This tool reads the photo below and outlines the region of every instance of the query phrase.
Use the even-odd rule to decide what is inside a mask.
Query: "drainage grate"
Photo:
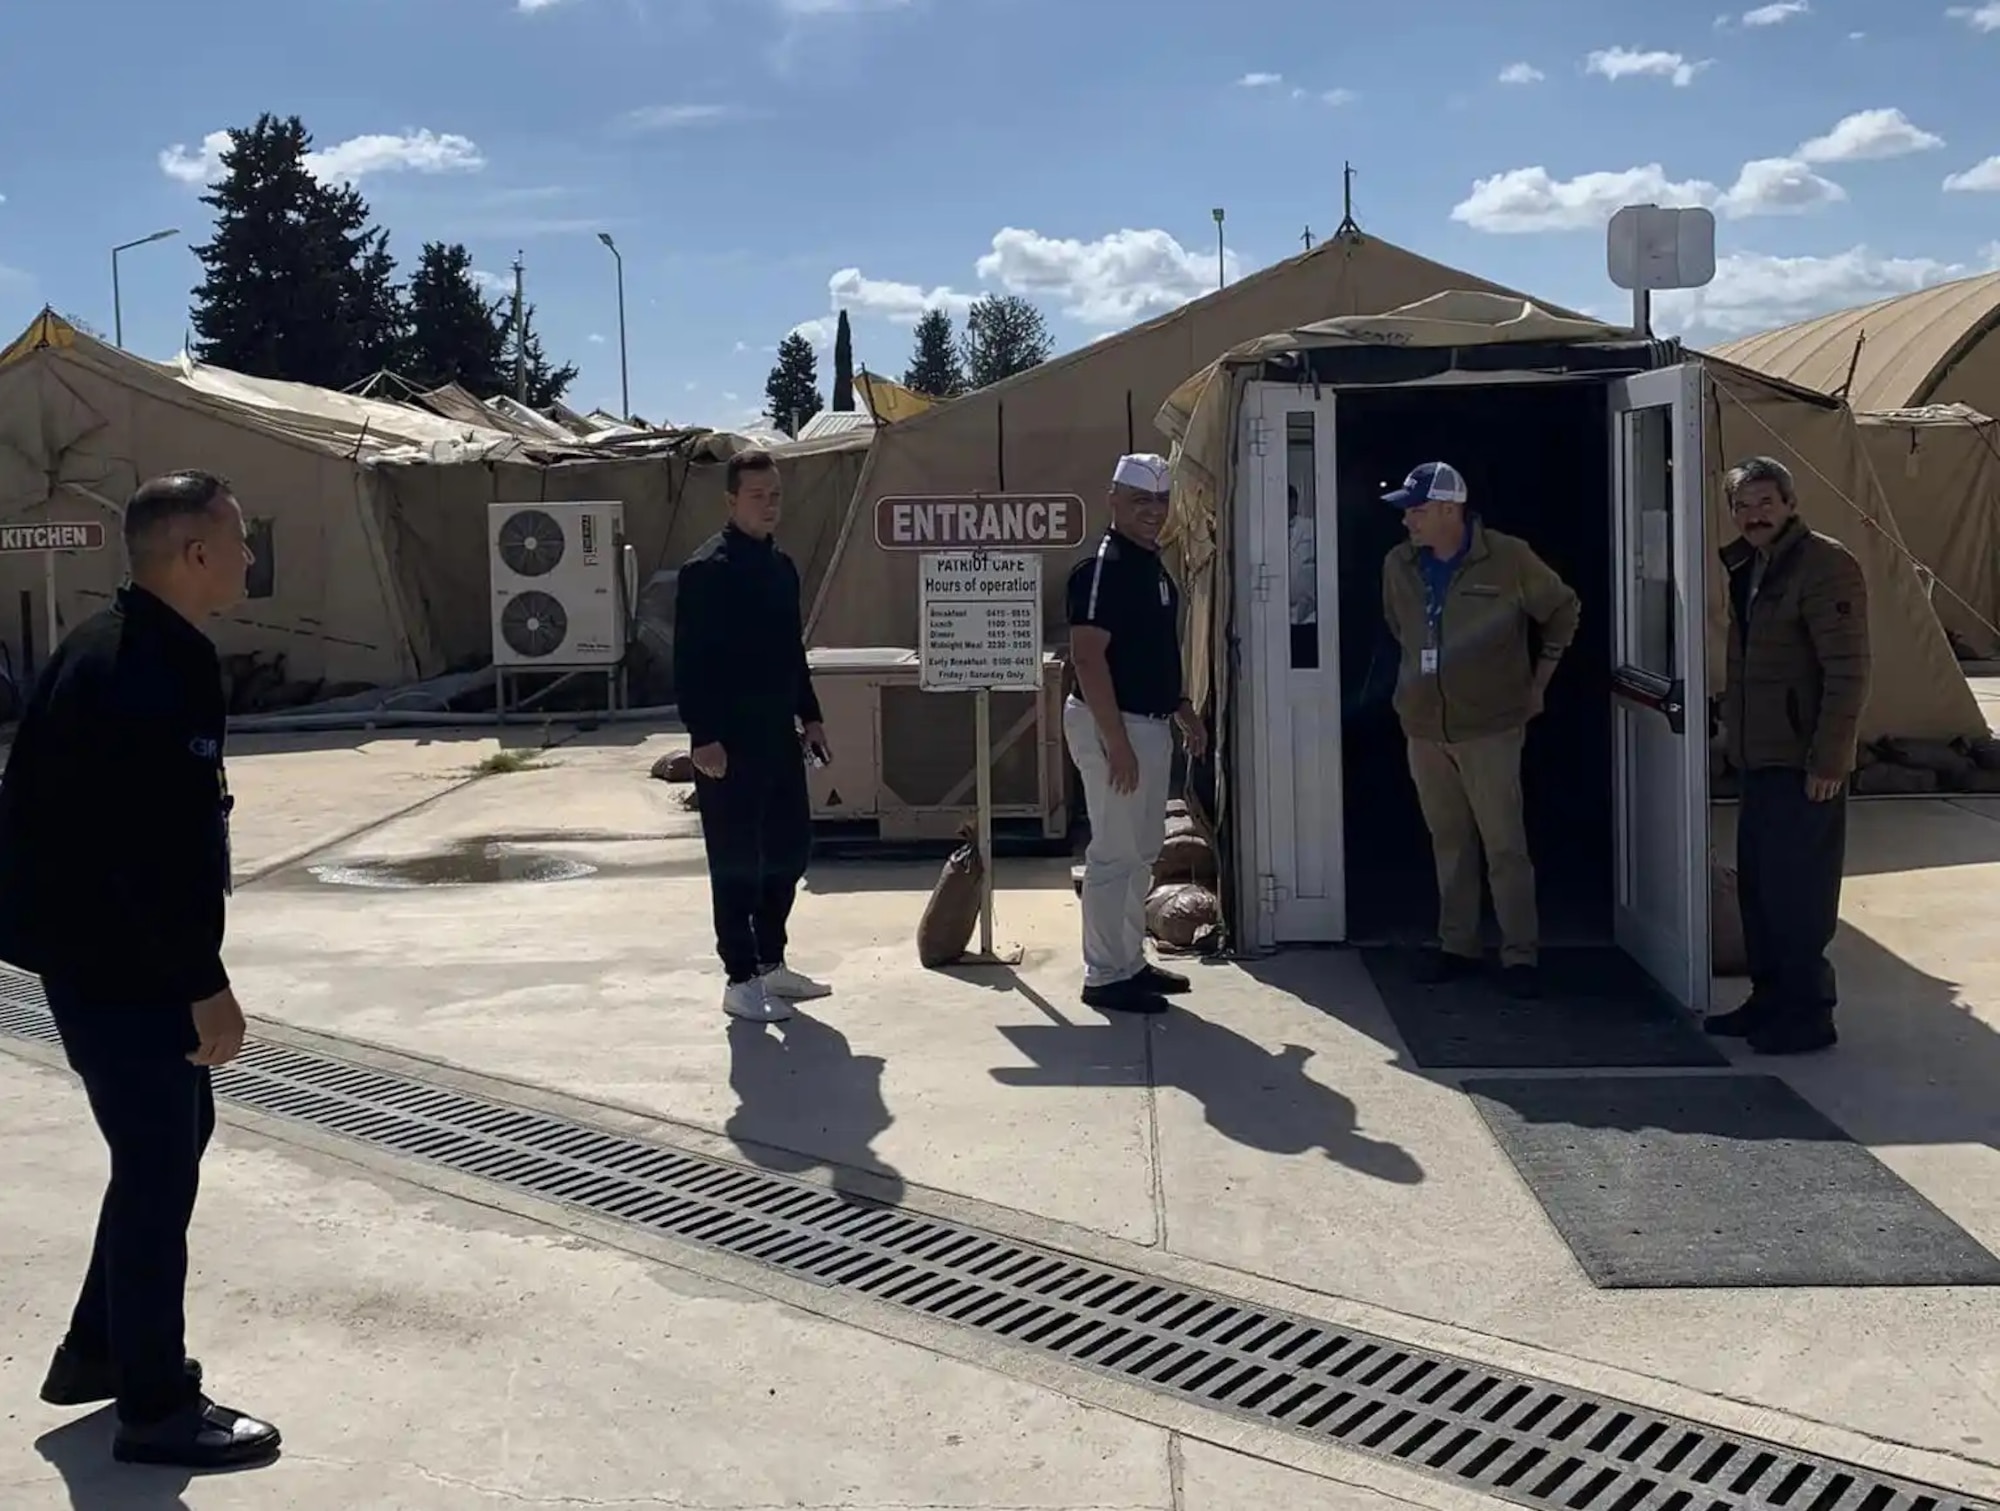
[[[821,1285],[858,1292],[1210,1408],[1373,1455],[1542,1511],[2000,1511],[1982,1502],[1525,1376],[1037,1248],[951,1222],[856,1200],[813,1186],[305,1052],[254,1042],[214,1079],[223,1098],[695,1244],[764,1262]],[[37,981],[0,969],[0,1032],[57,1043]]]

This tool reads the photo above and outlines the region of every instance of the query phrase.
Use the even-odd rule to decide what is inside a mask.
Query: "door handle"
[[[1686,697],[1684,680],[1678,678],[1670,679],[1631,666],[1621,666],[1614,671],[1612,678],[1613,695],[1661,714],[1676,735],[1686,735]]]

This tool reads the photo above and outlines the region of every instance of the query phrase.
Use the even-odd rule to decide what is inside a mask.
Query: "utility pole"
[[[519,251],[511,267],[514,277],[512,316],[516,349],[515,354],[514,386],[516,401],[527,404],[527,375],[525,343],[524,267]]]
[[[1225,270],[1225,250],[1224,231],[1225,209],[1218,207],[1211,210],[1216,229],[1218,291],[1226,286]]]
[[[112,285],[114,305],[114,345],[122,350],[122,296],[119,260],[121,254],[134,248],[168,239],[180,234],[179,228],[167,228],[115,246],[111,250]]]
[[[618,319],[621,383],[621,421],[628,424],[632,421],[629,391],[629,369],[627,361],[627,334],[622,255],[608,232],[598,232],[598,239],[613,256],[616,266]]]
[[[1310,251],[1314,243],[1313,235],[1309,223],[1304,229],[1302,239],[1305,250]]]
[[[1336,237],[1360,236],[1360,229],[1353,215],[1353,183],[1356,173],[1350,161],[1343,163],[1343,218],[1339,227],[1335,233]]]

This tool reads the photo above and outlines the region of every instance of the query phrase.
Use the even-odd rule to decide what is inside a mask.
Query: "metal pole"
[[[1642,288],[1632,290],[1633,314],[1633,329],[1641,339],[1650,337],[1650,292]]]
[[[514,275],[513,318],[516,348],[514,382],[516,399],[524,405],[527,401],[527,382],[525,340],[524,267],[518,252],[511,269]]]
[[[57,644],[59,636],[59,622],[56,598],[57,587],[55,557],[55,551],[44,552],[44,589],[46,601],[47,641],[47,652],[52,654]]]
[[[614,258],[616,271],[621,379],[621,420],[629,423],[632,415],[629,394],[629,371],[627,357],[627,333],[622,256],[609,232],[598,232],[598,238]]]
[[[1224,230],[1225,210],[1219,207],[1212,210],[1212,215],[1216,228],[1217,262],[1218,290],[1226,287],[1225,268],[1225,251]]]
[[[977,842],[982,864],[981,880],[980,955],[990,960],[994,955],[994,871],[992,849],[992,795],[990,691],[983,687],[975,690],[975,756],[977,816]]]
[[[179,228],[167,228],[114,246],[111,250],[111,260],[114,304],[114,344],[122,349],[122,294],[120,276],[120,254],[127,250],[167,239],[180,234]]]

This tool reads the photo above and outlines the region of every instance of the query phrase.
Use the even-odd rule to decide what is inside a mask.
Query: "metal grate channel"
[[[1984,1502],[1507,1371],[1045,1250],[943,1220],[849,1198],[811,1185],[313,1054],[256,1042],[214,1078],[219,1097],[691,1243],[769,1264],[820,1285],[854,1291],[1220,1411],[1395,1462],[1540,1511],[1997,1511]],[[25,1039],[59,1043],[36,980],[0,970],[0,1030]]]

